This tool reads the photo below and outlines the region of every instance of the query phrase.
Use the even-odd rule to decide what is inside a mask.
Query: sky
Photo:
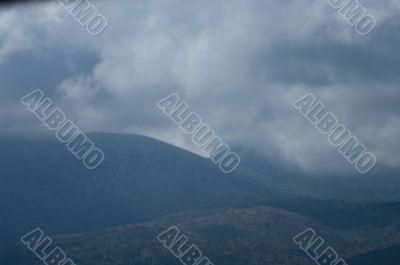
[[[357,173],[327,140],[293,108],[292,102],[309,93],[313,93],[376,157],[380,166],[399,169],[400,165],[400,100],[400,56],[398,49],[400,42],[400,0],[364,1],[360,2],[376,19],[377,27],[369,36],[361,36],[324,0],[212,0],[199,1],[165,0],[138,1],[132,0],[92,1],[91,3],[108,19],[108,27],[99,36],[92,36],[57,1],[32,4],[0,7],[0,134],[46,134],[47,130],[20,102],[20,98],[37,88],[43,90],[82,130],[141,134],[153,137],[197,153],[201,154],[188,137],[156,107],[156,102],[175,92],[229,145],[253,148],[283,167],[295,167],[311,175],[349,175]]]

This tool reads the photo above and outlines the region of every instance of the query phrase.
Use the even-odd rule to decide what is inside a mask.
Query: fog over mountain
[[[400,133],[398,73],[400,59],[397,50],[399,42],[399,2],[394,0],[363,1],[363,5],[376,17],[377,27],[370,36],[362,37],[325,1],[301,0],[269,1],[230,1],[228,5],[223,1],[139,1],[122,0],[118,1],[96,1],[96,8],[110,21],[106,31],[94,38],[57,2],[2,7],[0,13],[0,109],[1,133],[43,133],[43,128],[20,104],[19,99],[34,89],[40,88],[61,105],[64,111],[86,131],[128,132],[151,136],[195,152],[201,153],[179,129],[156,108],[155,103],[175,91],[220,135],[231,145],[247,146],[256,149],[284,167],[291,167],[313,176],[342,175],[354,175],[359,174],[294,110],[290,103],[311,91],[376,155],[380,166],[399,169],[400,150],[396,136]]]
[[[400,233],[400,101],[400,0],[231,0],[147,0],[39,0],[35,1],[0,1],[0,265],[266,265],[399,265]]]
[[[53,137],[0,137],[0,165],[2,169],[0,191],[0,212],[4,214],[0,221],[0,263],[11,265],[40,265],[40,260],[19,243],[19,238],[37,226],[49,233],[78,264],[107,264],[119,260],[131,265],[156,264],[177,264],[174,257],[163,251],[156,239],[156,234],[176,224],[216,262],[223,264],[264,264],[266,259],[279,265],[310,264],[309,258],[292,243],[292,237],[309,226],[317,229],[345,257],[358,262],[381,257],[383,252],[397,258],[393,252],[400,243],[400,193],[400,180],[390,175],[373,175],[368,178],[337,178],[311,179],[300,174],[296,175],[278,169],[261,155],[244,149],[238,152],[243,159],[241,169],[230,175],[224,174],[210,160],[151,138],[136,135],[93,133],[88,135],[107,155],[105,162],[95,170],[87,169],[60,143]]]
[[[0,165],[2,169],[0,191],[0,212],[6,213],[0,221],[1,247],[16,243],[18,238],[28,229],[39,226],[53,234],[61,234],[83,232],[146,221],[167,214],[187,210],[268,205],[307,215],[342,229],[344,224],[352,224],[358,226],[396,220],[400,215],[398,203],[385,205],[385,201],[400,201],[400,181],[396,175],[373,175],[368,178],[345,178],[311,179],[307,176],[279,170],[260,154],[243,150],[239,153],[242,158],[242,167],[232,174],[224,174],[209,160],[157,140],[141,136],[116,134],[93,133],[89,135],[108,156],[97,170],[89,170],[82,165],[67,148],[52,137],[0,137]],[[377,203],[384,204],[369,206],[365,212],[356,203]],[[329,202],[323,200],[347,200],[349,204]]]

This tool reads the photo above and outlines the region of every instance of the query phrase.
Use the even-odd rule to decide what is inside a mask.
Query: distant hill
[[[294,200],[288,200],[272,201],[267,204],[269,205],[278,208],[284,209],[304,215],[314,219],[323,224],[333,229],[346,230],[356,229],[364,226],[377,227],[383,227],[400,220],[400,202],[389,202],[367,203],[358,203],[341,201],[314,199],[296,199]]]
[[[307,256],[303,254],[291,240],[293,236],[311,226],[318,228],[318,224],[302,216],[284,211],[267,207],[258,207],[260,208],[203,210],[185,212],[166,216],[146,223],[121,227],[90,233],[67,236],[57,238],[57,242],[77,264],[96,265],[122,264],[129,265],[151,265],[180,264],[178,260],[157,241],[156,236],[170,226],[177,225],[184,234],[201,249],[204,254],[216,264],[227,265],[258,265],[265,264],[288,265],[294,264],[301,265],[311,264]],[[23,245],[6,250],[0,258],[6,265],[34,265],[38,264],[36,256],[26,251]]]
[[[280,198],[280,195],[259,182],[240,174],[224,174],[209,160],[173,146],[147,137],[131,135],[94,133],[89,136],[104,151],[106,158],[103,164],[95,170],[88,170],[60,143],[54,138],[0,138],[0,212],[3,213],[0,219],[0,245],[16,242],[23,233],[33,227],[40,226],[52,233],[59,234],[99,229],[144,221],[164,214],[184,210],[229,206],[253,205],[262,201]]]
[[[287,211],[269,207],[257,207],[253,208],[229,208],[206,210],[187,211],[161,217],[145,223],[120,227],[95,232],[56,237],[56,244],[61,246],[70,258],[78,264],[95,265],[121,264],[128,265],[180,265],[179,261],[156,240],[157,234],[172,226],[176,226],[189,238],[190,242],[195,243],[207,257],[216,264],[227,265],[262,265],[266,264],[285,265],[311,265],[315,263],[292,242],[292,237],[310,227],[315,229],[327,242],[326,246],[332,246],[342,258],[353,261],[352,257],[360,255],[379,248],[386,248],[400,242],[400,231],[392,231],[391,236],[392,242],[385,242],[388,237],[387,233],[375,236],[378,230],[365,229],[360,235],[356,230],[344,232],[330,229],[307,217]],[[0,258],[6,265],[39,265],[40,263],[35,255],[27,251],[23,245],[19,244],[0,253]],[[362,263],[349,263],[349,265],[357,265]],[[379,262],[374,264],[387,265]],[[394,256],[399,257],[395,253],[391,252]],[[373,263],[363,263],[368,265]]]
[[[354,176],[338,176],[334,175],[316,176],[311,177],[299,171],[289,170],[278,162],[269,160],[259,152],[245,147],[236,147],[235,149],[240,155],[242,163],[240,167],[241,173],[249,177],[256,179],[265,184],[271,189],[287,196],[297,198],[301,197],[306,198],[316,198],[326,200],[343,200],[349,202],[363,202],[370,203],[394,201],[400,201],[400,171],[386,168],[379,164],[368,174],[359,174],[355,171]],[[346,164],[346,160],[342,161]]]
[[[400,245],[396,245],[396,246],[383,249],[381,249],[373,251],[360,255],[359,255],[348,260],[348,265],[378,265],[376,264],[383,265],[396,265],[400,264]]]
[[[95,170],[88,170],[60,143],[53,137],[30,138],[14,137],[0,137],[0,212],[3,213],[0,219],[0,246],[4,246],[17,242],[20,236],[34,227],[40,226],[51,234],[65,234],[90,231],[129,224],[144,222],[166,214],[188,210],[209,209],[223,207],[251,207],[265,205],[281,208],[309,216],[330,227],[339,229],[352,228],[379,222],[381,214],[386,218],[396,219],[399,215],[398,205],[383,209],[374,208],[364,209],[360,205],[352,206],[344,202],[326,202],[325,199],[376,201],[400,198],[400,181],[392,177],[371,178],[312,179],[302,175],[292,175],[254,151],[238,148],[242,161],[239,169],[232,174],[225,175],[211,161],[179,148],[148,137],[126,134],[92,133],[89,137],[104,151],[106,158],[103,164]],[[364,216],[363,221],[357,216]]]

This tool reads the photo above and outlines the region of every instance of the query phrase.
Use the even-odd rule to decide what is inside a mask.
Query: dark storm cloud
[[[370,37],[361,37],[324,1],[303,0],[271,1],[202,1],[121,1],[95,1],[96,7],[108,18],[109,28],[98,37],[90,36],[68,13],[57,4],[8,9],[0,12],[0,21],[14,26],[14,32],[0,27],[0,67],[4,70],[0,76],[2,101],[7,102],[8,110],[16,110],[18,103],[12,101],[31,88],[43,88],[86,130],[130,132],[147,134],[193,150],[190,140],[156,109],[155,102],[173,92],[177,93],[226,141],[232,144],[247,145],[260,150],[269,158],[280,161],[284,166],[295,165],[312,174],[343,174],[352,170],[334,149],[292,109],[291,102],[309,92],[316,94],[361,141],[378,156],[378,161],[384,165],[400,166],[400,148],[395,136],[400,132],[399,85],[400,54],[396,53],[400,42],[399,12],[400,6],[396,1],[365,1],[365,7],[377,17],[378,25]],[[13,117],[8,117],[1,129],[16,128],[23,121],[21,112]]]

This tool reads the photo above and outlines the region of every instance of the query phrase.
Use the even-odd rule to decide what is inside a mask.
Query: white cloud
[[[269,1],[256,0],[246,1],[198,1],[158,0],[145,2],[122,0],[96,2],[96,7],[108,18],[109,26],[100,37],[92,37],[58,5],[36,6],[28,10],[10,10],[0,15],[0,38],[7,40],[0,45],[0,58],[4,58],[13,52],[31,47],[32,39],[36,40],[34,49],[70,49],[98,53],[100,61],[89,74],[81,73],[74,77],[66,76],[59,89],[63,102],[69,102],[70,109],[89,130],[101,130],[144,133],[195,151],[188,140],[175,133],[177,129],[155,106],[155,102],[171,92],[178,92],[226,142],[250,145],[272,158],[278,158],[288,165],[296,165],[313,174],[349,173],[353,170],[341,156],[327,142],[325,137],[320,135],[292,109],[291,101],[309,92],[317,94],[353,132],[378,154],[378,163],[400,166],[400,150],[393,144],[398,128],[399,111],[391,99],[400,97],[393,89],[396,74],[381,72],[382,66],[391,69],[400,64],[387,47],[391,42],[385,39],[386,28],[373,34],[384,34],[379,38],[362,38],[324,1],[301,0]],[[398,1],[390,0],[377,2],[367,1],[365,6],[379,18],[379,26],[386,27],[398,21],[392,8],[399,10]],[[382,125],[380,117],[391,114],[393,120]],[[389,102],[382,109],[382,102]],[[7,31],[12,24],[13,31]]]

